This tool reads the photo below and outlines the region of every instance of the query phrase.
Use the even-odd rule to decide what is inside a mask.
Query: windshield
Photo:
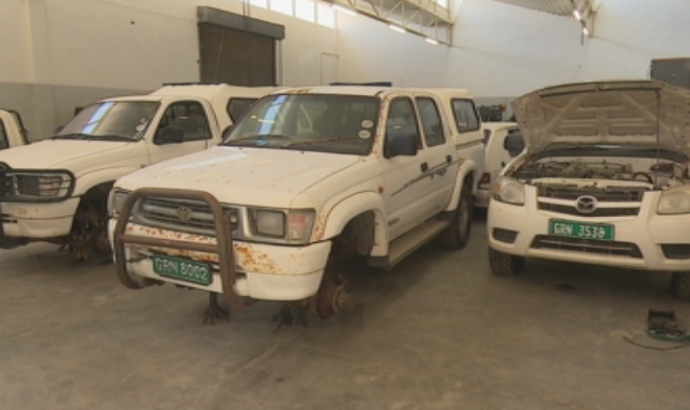
[[[335,95],[301,94],[290,95],[269,95],[257,102],[236,126],[223,145],[263,148],[286,149],[327,152],[356,155],[366,155],[370,153],[376,131],[379,108],[379,100],[375,97]]]
[[[147,101],[125,101],[117,102],[109,101],[90,105],[82,110],[53,138],[62,139],[116,140],[124,140],[129,141],[139,139],[144,133],[159,106],[159,102]]]

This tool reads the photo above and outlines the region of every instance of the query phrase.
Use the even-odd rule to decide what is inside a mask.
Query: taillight
[[[489,173],[483,173],[478,183],[478,188],[481,189],[487,189],[489,184],[491,183],[491,174]]]

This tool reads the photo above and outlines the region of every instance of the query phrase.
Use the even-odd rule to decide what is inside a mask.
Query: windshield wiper
[[[355,141],[362,141],[364,140],[358,137],[349,136],[347,137],[331,137],[331,138],[303,141],[299,141],[288,145],[285,147],[294,147],[304,145],[310,145],[329,142]]]
[[[57,135],[50,138],[53,139],[66,139],[89,140],[99,140],[122,141],[133,141],[132,138],[119,135],[95,135],[83,133],[70,133],[72,134]]]
[[[287,140],[287,145],[289,145],[292,140],[292,137],[287,136],[279,134],[263,134],[259,135],[255,135],[227,141],[221,145],[230,146],[248,146],[261,147],[280,148],[286,145],[275,146],[270,144],[270,140]]]
[[[68,134],[56,135],[52,137],[50,138],[52,139],[83,139],[87,138],[91,136],[90,134],[80,133],[72,133]]]
[[[100,140],[121,141],[126,141],[130,142],[133,141],[133,138],[119,135],[91,135],[85,139],[94,140]]]

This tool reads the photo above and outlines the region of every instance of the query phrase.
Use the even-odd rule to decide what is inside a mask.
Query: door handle
[[[429,167],[428,168],[428,164],[429,163],[425,162],[421,164],[421,171],[424,172],[428,171]]]

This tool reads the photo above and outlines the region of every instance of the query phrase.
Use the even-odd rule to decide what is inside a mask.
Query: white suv
[[[538,90],[517,99],[513,104],[527,149],[504,169],[494,186],[488,215],[489,255],[491,270],[497,274],[508,275],[518,273],[522,268],[525,257],[533,257],[655,271],[673,271],[672,294],[677,298],[690,301],[690,179],[688,175],[690,111],[690,90],[651,80],[635,80],[566,84]]]

